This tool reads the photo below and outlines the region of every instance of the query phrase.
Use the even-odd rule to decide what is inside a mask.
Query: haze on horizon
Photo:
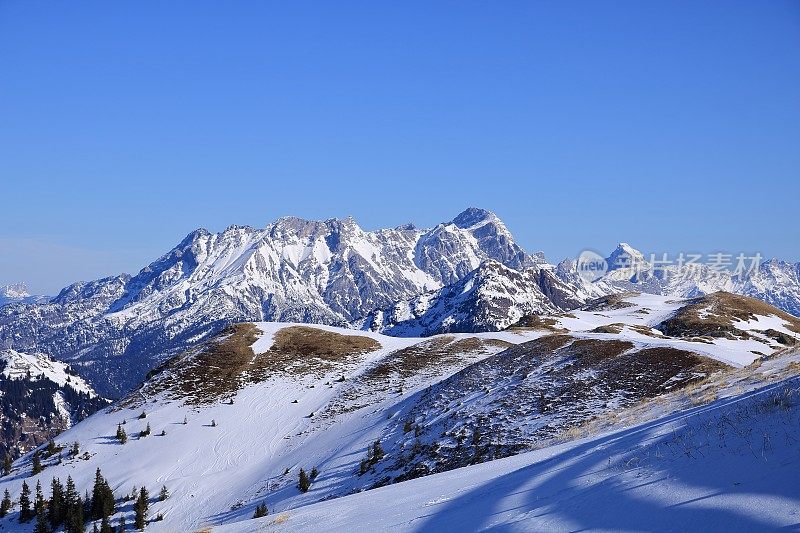
[[[366,230],[412,222],[423,228],[451,219],[468,205],[494,210],[528,252],[543,251],[552,263],[589,247],[606,253],[623,240],[646,252],[755,252],[792,261],[800,260],[797,212],[800,184],[800,3],[786,1],[760,2],[479,3],[312,3],[301,6],[253,2],[172,2],[168,5],[88,2],[61,5],[12,1],[0,5],[0,285],[25,280],[32,292],[52,294],[73,281],[140,270],[199,226],[217,232],[234,223],[261,227],[284,214],[317,220],[351,215]]]

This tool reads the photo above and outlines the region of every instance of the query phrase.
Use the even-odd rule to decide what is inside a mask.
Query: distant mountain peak
[[[30,296],[27,286],[25,282],[20,282],[16,283],[3,286],[0,286],[0,296],[8,298],[25,298]]]
[[[620,242],[613,252],[606,259],[609,270],[614,270],[622,268],[629,268],[642,265],[646,262],[644,254],[626,242]]]
[[[486,222],[495,221],[499,221],[498,217],[492,212],[484,209],[473,207],[469,207],[463,211],[453,219],[453,223],[460,228],[467,229]]]

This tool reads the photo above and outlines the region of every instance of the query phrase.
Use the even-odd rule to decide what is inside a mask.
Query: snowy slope
[[[251,326],[235,328],[207,343],[167,362],[147,383],[116,406],[105,410],[70,428],[55,440],[62,445],[79,442],[80,458],[46,459],[43,473],[30,477],[30,454],[15,462],[11,476],[0,478],[0,489],[18,495],[22,479],[47,485],[52,477],[72,476],[80,490],[90,487],[98,466],[119,496],[145,484],[153,495],[165,484],[172,495],[166,502],[152,502],[151,517],[161,513],[165,520],[147,526],[152,531],[190,531],[249,519],[256,505],[265,500],[276,516],[299,516],[309,504],[394,482],[396,487],[410,486],[398,481],[475,462],[489,461],[475,471],[494,472],[488,465],[528,464],[518,457],[502,463],[491,458],[517,454],[566,436],[571,424],[637,404],[633,399],[648,400],[653,394],[635,383],[649,382],[657,394],[681,394],[699,379],[696,373],[731,368],[695,352],[684,353],[685,366],[663,365],[658,359],[637,359],[639,353],[669,341],[641,333],[632,327],[661,323],[689,304],[646,295],[633,295],[593,303],[585,310],[552,318],[571,322],[574,328],[565,347],[535,353],[551,339],[565,336],[548,328],[522,327],[495,333],[441,335],[424,339],[394,337],[327,326],[308,327],[301,324],[256,323],[250,351],[238,351],[237,335],[253,331]],[[537,385],[548,375],[562,391],[569,385],[616,375],[611,370],[645,361],[643,379],[617,379],[612,392],[622,395],[610,405],[595,403],[591,396],[573,398],[546,393],[549,406],[542,417],[537,394],[528,400],[524,387]],[[597,358],[574,347],[585,340],[630,342],[635,346],[609,358]],[[370,445],[380,438],[387,456],[360,475],[359,466]],[[320,471],[307,494],[296,488],[300,467],[309,472],[314,466]],[[672,341],[703,349],[720,360],[728,359],[724,349],[675,337]],[[618,334],[591,331],[610,322],[627,324]],[[747,325],[784,327],[772,318],[759,316]],[[114,437],[118,424],[122,424],[130,438],[123,446]],[[417,464],[429,465],[428,473],[405,468]],[[463,429],[470,431],[462,448],[457,442]],[[415,449],[414,439],[420,440],[418,456],[406,459]],[[249,521],[236,526],[246,531],[258,523]],[[500,408],[510,416],[494,417],[491,410]],[[309,528],[312,518],[291,523]],[[149,423],[151,435],[138,437]],[[131,523],[130,505],[122,509]],[[490,425],[473,422],[488,417]],[[782,354],[774,344],[769,353]],[[512,439],[502,446],[501,435]],[[484,434],[474,437],[476,427]]]
[[[792,379],[605,435],[593,437],[333,500],[284,511],[276,509],[271,517],[214,528],[218,532],[281,531],[318,531],[322,523],[327,531],[352,531],[354,526],[364,531],[560,531],[581,529],[671,531],[743,531],[795,529],[800,493],[795,477],[800,465],[797,444],[800,434],[800,381]]]
[[[18,380],[26,378],[40,378],[45,379],[61,387],[67,386],[78,392],[84,393],[91,397],[97,396],[89,384],[62,362],[55,361],[43,354],[29,354],[17,352],[13,350],[0,351],[0,365],[2,369],[0,375],[11,380]]]
[[[193,405],[174,399],[168,390],[151,395],[147,387],[133,394],[125,403],[128,407],[110,409],[91,417],[60,435],[56,441],[64,445],[77,441],[88,459],[65,458],[59,466],[54,459],[46,460],[44,472],[27,480],[34,485],[37,479],[47,484],[54,475],[64,479],[70,474],[82,490],[93,481],[95,468],[100,467],[118,495],[144,483],[155,494],[164,483],[173,495],[166,502],[154,504],[152,513],[164,513],[164,523],[153,524],[152,531],[190,531],[204,525],[225,521],[231,510],[264,494],[278,492],[289,502],[310,500],[294,489],[298,469],[304,466],[308,472],[315,464],[323,473],[316,483],[334,495],[359,489],[360,480],[349,473],[349,463],[381,430],[374,422],[387,419],[384,413],[347,412],[337,415],[335,422],[324,414],[326,406],[349,383],[338,381],[342,375],[350,376],[397,350],[413,345],[422,339],[404,339],[318,326],[317,329],[373,338],[380,343],[380,348],[363,356],[356,364],[339,364],[317,376],[279,372],[258,383],[245,387],[233,395],[234,404],[221,400],[211,404]],[[11,477],[0,479],[0,487],[17,495],[22,479],[30,473],[30,455],[16,463]],[[269,352],[275,331],[300,324],[256,323],[262,333],[253,345],[256,352]],[[464,351],[465,361],[476,360],[502,348],[498,345]],[[131,438],[124,446],[114,440],[117,424],[122,422]],[[153,435],[143,438],[135,436],[150,423]],[[167,381],[176,370],[169,367],[159,376]],[[137,418],[143,410],[148,414],[145,419]]]

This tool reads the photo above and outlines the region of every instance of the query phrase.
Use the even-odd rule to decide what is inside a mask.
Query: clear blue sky
[[[605,250],[624,240],[648,251],[752,251],[800,261],[800,1],[467,2],[233,2],[48,2],[4,0],[0,2],[0,284],[24,279],[34,291],[52,293],[69,282],[140,269],[198,226],[218,231],[233,223],[261,226],[287,213],[313,219],[353,215],[366,230],[413,221],[422,227],[450,219],[466,206],[476,205],[497,211],[528,251],[543,250],[553,262],[588,247]]]

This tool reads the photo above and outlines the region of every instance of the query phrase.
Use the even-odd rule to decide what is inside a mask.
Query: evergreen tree
[[[372,452],[372,463],[376,463],[382,459],[385,456],[380,440],[376,440],[373,445]]]
[[[216,425],[217,425],[215,420],[213,418],[211,422],[211,427],[216,427]]]
[[[33,455],[32,460],[32,475],[36,475],[42,472],[42,468],[40,451],[36,450]]]
[[[64,500],[64,490],[59,478],[53,478],[51,482],[51,496],[48,507],[48,518],[52,527],[56,528],[64,522],[65,509]]]
[[[267,507],[265,503],[262,503],[257,505],[253,516],[254,519],[264,517],[268,515],[268,511]]]
[[[117,531],[119,533],[124,533],[126,529],[126,524],[124,515],[120,517],[120,519]]]
[[[83,516],[86,518],[91,518],[92,510],[92,501],[88,489],[85,491],[85,495],[82,501]]]
[[[169,497],[169,493],[165,485],[164,486],[163,485],[159,494],[159,499],[160,501],[164,501]]]
[[[73,457],[77,457],[78,456],[80,451],[80,446],[79,444],[76,440],[72,445],[70,453]]]
[[[19,500],[20,508],[20,513],[19,518],[20,522],[26,522],[30,520],[33,516],[31,509],[30,489],[27,482],[23,481],[21,492]]]
[[[5,517],[11,509],[12,504],[9,492],[7,488],[4,493],[4,497],[0,503],[0,518]]]
[[[46,503],[43,494],[41,484],[39,480],[37,482],[35,492],[34,507],[34,511],[37,516],[42,513],[46,510]]]
[[[108,516],[104,516],[101,521],[100,532],[101,533],[113,533],[113,530],[110,524],[110,521]]]
[[[300,491],[304,493],[308,491],[310,487],[310,482],[309,478],[304,469],[301,468],[299,474],[299,480],[298,487]]]
[[[116,434],[116,438],[120,441],[121,444],[125,444],[127,441],[127,435],[124,429],[121,424],[119,424],[117,430]]]
[[[96,520],[113,515],[115,511],[115,499],[113,491],[107,481],[103,477],[99,468],[97,468],[93,490],[91,499],[90,516],[93,520]]]
[[[48,442],[47,451],[47,455],[48,457],[54,455],[58,450],[55,443],[53,439],[50,439]]]
[[[4,458],[3,473],[4,477],[10,474],[12,466],[12,460],[10,455],[6,454]]]
[[[36,513],[36,522],[34,530],[34,533],[50,533],[50,526],[48,522],[46,512],[44,506]]]
[[[142,487],[134,507],[135,515],[135,527],[140,530],[144,530],[146,523],[146,518],[149,505],[149,495],[145,487]]]
[[[84,521],[83,502],[77,490],[74,482],[70,476],[68,476],[64,498],[64,505],[65,509],[64,516],[64,523],[65,533],[84,533]]]
[[[97,523],[95,522],[94,521],[93,526],[92,533],[99,533],[99,531],[97,527]]]
[[[318,469],[315,467],[313,467],[310,473],[310,478],[312,481],[316,479],[318,475]]]

